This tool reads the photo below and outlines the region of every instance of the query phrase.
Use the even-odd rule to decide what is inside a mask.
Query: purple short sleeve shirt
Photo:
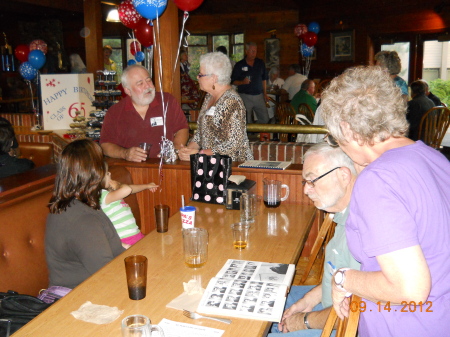
[[[413,246],[420,245],[431,273],[432,287],[427,304],[403,307],[391,305],[391,311],[384,310],[374,302],[366,301],[367,309],[361,315],[359,330],[359,336],[406,336],[410,337],[441,336],[450,333],[450,163],[442,154],[419,141],[411,145],[388,151],[362,171],[355,184],[350,205],[350,215],[347,223],[346,231],[349,248],[356,260],[361,261],[361,271],[379,271],[380,267],[376,260],[376,256]]]

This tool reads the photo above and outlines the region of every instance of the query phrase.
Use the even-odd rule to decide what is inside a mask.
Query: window
[[[425,41],[424,44],[423,72],[422,77],[429,82],[439,78],[445,80],[450,78],[449,64],[450,66],[450,53],[449,55],[450,47],[450,42],[439,42],[436,40],[432,41]]]
[[[399,43],[381,45],[381,50],[384,51],[397,51],[398,54],[401,60],[402,69],[400,73],[397,75],[404,79],[408,84],[409,80],[409,70],[410,48],[410,42],[397,42]]]
[[[120,83],[120,79],[123,71],[123,59],[122,44],[122,40],[119,38],[104,38],[103,41],[103,46],[105,45],[109,45],[111,46],[113,50],[112,54],[110,58],[116,63],[117,67],[117,73],[116,78]]]
[[[228,55],[232,61],[238,61],[244,58],[244,33],[239,33],[237,34],[222,34],[214,35],[210,34],[202,35],[191,35],[187,37],[188,45],[188,51],[189,63],[191,64],[190,73],[191,78],[195,79],[199,71],[199,59],[201,55],[210,52],[215,51],[218,46],[226,46]]]

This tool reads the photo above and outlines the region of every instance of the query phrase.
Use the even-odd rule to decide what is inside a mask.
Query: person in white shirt
[[[307,78],[307,77],[301,74],[301,69],[299,65],[297,64],[293,64],[289,66],[289,74],[290,76],[286,79],[284,85],[283,83],[282,89],[283,89],[289,93],[289,100],[293,100],[292,99],[296,93],[300,90],[301,85]]]
[[[269,72],[269,78],[267,84],[268,96],[274,100],[276,100],[276,96],[272,94],[268,93],[273,90],[277,90],[281,88],[285,82],[282,78],[279,77],[279,68],[276,66],[272,66]],[[275,111],[275,105],[276,104],[271,101],[269,101],[269,106],[268,110],[269,118],[269,122],[274,121]]]

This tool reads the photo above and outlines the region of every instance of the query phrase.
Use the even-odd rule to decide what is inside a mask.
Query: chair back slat
[[[312,123],[314,119],[314,113],[308,104],[305,103],[301,103],[298,108],[298,113],[303,115]]]
[[[357,333],[358,326],[360,314],[360,310],[356,310],[354,311],[350,310],[349,317],[342,320],[338,318],[333,307],[328,317],[321,335],[321,337],[327,337],[331,336],[332,331],[335,324],[336,320],[339,320],[337,329],[336,333],[336,337],[355,337]],[[361,297],[353,294],[350,299],[351,302],[361,302]]]
[[[438,107],[434,107],[427,111],[421,120],[419,128],[419,133],[418,138],[428,145],[438,150],[450,124],[450,110],[442,105]]]

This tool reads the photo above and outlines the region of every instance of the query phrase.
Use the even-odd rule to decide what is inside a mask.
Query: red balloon
[[[130,43],[130,52],[133,56],[139,51],[141,51],[140,44],[136,41],[134,41]]]
[[[20,60],[22,62],[27,62],[28,60],[28,54],[30,53],[30,49],[28,45],[21,44],[16,47],[14,53],[16,58]]]
[[[309,31],[308,30],[307,26],[304,24],[297,24],[294,29],[294,34],[299,38],[301,38],[303,34],[304,34]]]
[[[139,21],[136,28],[134,30],[135,36],[138,41],[142,44],[142,46],[146,48],[152,45],[153,45],[153,27],[147,23],[148,19],[143,18],[139,20]]]
[[[308,46],[311,47],[315,45],[317,41],[317,34],[309,31],[302,35],[303,43],[304,43]]]
[[[183,11],[187,11],[189,12],[194,10],[198,8],[203,2],[203,0],[174,0],[174,2],[179,9]]]
[[[38,49],[37,50],[43,51],[44,55],[47,53],[47,44],[42,40],[36,39],[38,40],[34,40],[30,43],[29,48],[30,51]]]
[[[136,28],[139,21],[142,17],[136,10],[132,3],[132,0],[125,0],[120,4],[118,8],[119,18],[124,25],[129,28],[134,29]]]

